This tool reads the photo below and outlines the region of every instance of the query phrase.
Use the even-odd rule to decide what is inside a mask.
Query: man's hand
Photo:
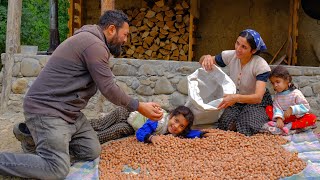
[[[144,116],[152,120],[153,120],[157,121],[161,119],[163,115],[163,112],[159,104],[152,102],[139,102],[138,112]]]
[[[199,62],[206,71],[210,71],[214,69],[214,60],[212,56],[210,55],[205,55],[201,57]]]
[[[284,115],[285,119],[289,118],[292,114],[292,109],[290,106],[284,113]]]

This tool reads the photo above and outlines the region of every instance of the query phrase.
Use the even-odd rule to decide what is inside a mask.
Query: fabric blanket
[[[301,172],[292,176],[284,178],[281,179],[286,180],[302,180],[309,179],[311,180],[316,179],[320,179],[320,144],[318,136],[311,130],[308,130],[308,131],[284,137],[290,141],[282,147],[291,152],[296,152],[298,153],[298,157],[302,159],[308,163],[306,168]]]
[[[320,146],[319,137],[315,134],[314,134],[312,130],[308,130],[308,131],[295,134],[288,136],[283,137],[290,141],[282,147],[291,152],[298,152],[298,157],[302,159],[308,163],[306,168],[301,172],[292,176],[288,177],[282,178],[282,180],[306,180],[304,179],[311,180],[320,179]],[[66,180],[95,180],[99,179],[99,172],[98,168],[99,164],[99,157],[93,161],[79,162],[72,164],[71,168]],[[140,172],[129,167],[124,168],[124,173],[138,173]]]
[[[65,180],[98,180],[99,178],[99,172],[98,168],[99,164],[99,158],[96,159],[92,161],[77,162],[73,164],[72,165],[69,173]]]

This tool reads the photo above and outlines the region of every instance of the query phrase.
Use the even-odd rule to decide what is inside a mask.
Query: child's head
[[[291,75],[290,75],[288,70],[283,66],[278,66],[273,69],[272,70],[269,78],[271,83],[272,83],[273,87],[276,92],[282,92],[289,89],[295,89],[294,85],[292,83],[292,79]]]
[[[194,117],[193,113],[192,112],[188,107],[184,106],[180,106],[176,108],[170,113],[168,124],[168,132],[171,134],[175,135],[179,135],[184,134],[189,131],[193,123]]]

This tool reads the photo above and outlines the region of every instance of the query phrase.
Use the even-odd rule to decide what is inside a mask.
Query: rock
[[[157,74],[156,73],[154,69],[151,65],[147,64],[142,64],[144,65],[141,65],[138,71],[139,73],[137,74],[142,75],[149,75],[153,76]]]
[[[316,83],[312,84],[312,86],[313,92],[317,94],[320,93],[320,83]]]
[[[39,62],[42,68],[46,65],[49,59],[49,56],[43,56],[43,57],[39,59]]]
[[[124,64],[120,64],[122,65],[114,65],[112,69],[112,72],[115,74],[113,75],[120,76],[135,76],[137,71],[136,68],[130,65]]]
[[[29,77],[33,77],[38,76],[39,72],[40,74],[41,68],[39,61],[35,59],[31,58],[24,58],[21,63],[21,72],[23,76]]]
[[[137,93],[141,95],[143,95],[150,96],[154,94],[154,91],[150,86],[140,85],[136,90]]]
[[[181,79],[177,85],[177,90],[181,93],[187,95],[188,95],[188,82],[187,77],[185,77]]]
[[[13,77],[17,77],[18,76],[20,72],[21,66],[20,62],[16,62],[18,63],[15,63],[13,67],[12,74]]]
[[[158,82],[157,80],[154,90],[155,88],[155,94],[170,94],[174,92],[174,89],[171,84],[169,80],[168,82],[168,79],[164,77],[162,77],[158,79]]]
[[[17,79],[17,80],[13,82],[12,87],[12,89],[13,93],[18,94],[24,94],[26,91],[28,84],[28,83],[27,79],[23,78],[21,78]]]
[[[301,88],[301,91],[305,97],[310,97],[314,95],[311,87],[309,86],[305,86],[307,87]]]
[[[170,102],[171,104],[176,107],[178,106],[185,105],[187,98],[187,97],[177,92],[175,92],[171,95]]]
[[[126,85],[126,83],[118,81],[118,82],[115,83],[127,94],[130,95],[134,94],[134,92],[131,88]]]

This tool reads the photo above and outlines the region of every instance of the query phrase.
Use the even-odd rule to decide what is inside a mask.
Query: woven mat
[[[308,163],[307,167],[301,172],[292,176],[281,179],[284,180],[302,180],[306,179],[309,180],[313,180],[320,179],[320,147],[319,136],[315,134],[312,130],[308,130],[308,131],[295,134],[288,136],[283,137],[290,141],[282,147],[291,152],[297,152],[299,157]],[[99,162],[99,157],[93,161],[81,162],[77,162],[72,165],[69,173],[66,180],[95,180],[99,179],[99,172],[98,168]],[[129,167],[124,168],[124,173],[139,173]]]
[[[289,140],[289,142],[283,146],[285,149],[291,152],[296,152],[298,153],[298,157],[302,159],[308,163],[306,168],[301,172],[295,175],[289,177],[283,178],[281,179],[286,180],[304,180],[306,179],[311,180],[320,179],[320,147],[319,136],[311,131],[313,130],[308,130],[308,131],[283,137]]]
[[[98,180],[99,178],[99,172],[98,168],[99,164],[99,158],[96,159],[92,161],[77,162],[71,165],[70,171],[67,177],[66,176],[66,180]]]

